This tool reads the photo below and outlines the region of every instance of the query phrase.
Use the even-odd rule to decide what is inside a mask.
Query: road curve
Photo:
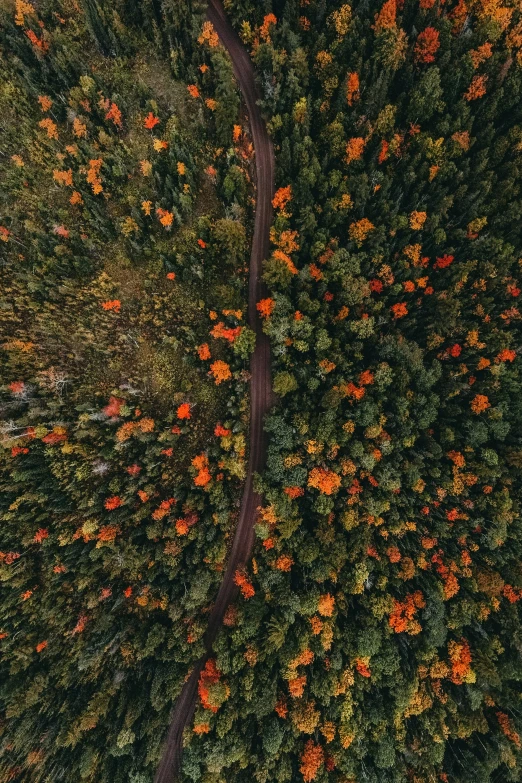
[[[257,102],[258,96],[252,62],[239,37],[230,24],[219,0],[209,0],[207,14],[224,46],[228,50],[247,110],[255,154],[257,192],[254,227],[249,270],[248,309],[248,324],[256,332],[256,347],[250,362],[251,380],[250,395],[249,460],[238,521],[224,576],[210,615],[204,638],[207,653],[195,666],[183,687],[172,714],[163,754],[153,783],[173,783],[179,770],[182,751],[182,736],[185,725],[192,719],[195,709],[199,676],[210,654],[227,606],[236,598],[238,589],[233,581],[234,572],[248,561],[254,541],[254,525],[257,507],[261,504],[261,498],[253,489],[253,475],[264,467],[266,452],[266,438],[263,428],[263,420],[273,401],[271,385],[269,340],[262,331],[262,325],[256,309],[256,303],[267,294],[261,279],[262,263],[269,255],[269,235],[272,218],[272,200],[274,188],[274,159],[273,148]]]

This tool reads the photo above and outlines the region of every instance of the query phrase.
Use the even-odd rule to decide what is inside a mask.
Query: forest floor
[[[195,709],[199,676],[211,652],[214,641],[221,626],[226,608],[237,595],[238,589],[234,582],[234,573],[248,561],[253,546],[256,511],[262,499],[254,490],[254,474],[263,470],[266,453],[266,436],[263,429],[263,419],[273,402],[271,382],[269,340],[263,332],[255,304],[267,294],[261,279],[262,263],[269,255],[269,238],[272,219],[272,200],[274,188],[274,156],[272,144],[258,105],[253,65],[244,46],[228,20],[219,0],[209,0],[207,15],[224,47],[228,50],[247,110],[251,134],[255,151],[256,175],[256,210],[249,268],[248,325],[256,332],[256,347],[251,359],[249,450],[248,470],[242,497],[239,517],[228,559],[227,567],[215,602],[211,611],[204,639],[207,653],[195,666],[183,687],[173,712],[163,755],[156,774],[155,783],[173,783],[179,769],[181,759],[183,730],[192,717]]]

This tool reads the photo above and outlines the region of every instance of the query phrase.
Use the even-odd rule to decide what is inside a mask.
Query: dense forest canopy
[[[266,469],[255,481],[264,499],[254,518],[256,539],[250,562],[233,574],[239,595],[199,676],[195,712],[185,730],[182,783],[327,783],[496,783],[521,780],[522,419],[519,300],[522,288],[522,8],[509,0],[224,0],[224,10],[254,62],[260,101],[275,151],[276,179],[269,255],[262,270],[267,292],[256,307],[270,341],[275,404],[265,423],[269,441]],[[248,362],[256,341],[246,321],[248,261],[256,199],[253,144],[229,57],[201,1],[18,0],[2,6],[0,31],[1,337],[0,565],[1,607],[0,781],[72,781],[152,783],[177,695],[204,648],[204,630],[227,562],[246,473],[249,411]]]
[[[192,737],[185,750],[184,781],[340,781],[344,783],[520,780],[521,570],[520,474],[520,229],[522,22],[518,5],[498,2],[293,2],[253,3],[229,1],[225,5],[254,60],[276,150],[277,185],[272,253],[264,268],[270,295],[260,306],[272,344],[275,387],[281,401],[267,421],[271,439],[266,473],[262,479],[265,501],[256,526],[258,540],[251,566],[241,576],[251,587],[240,606],[235,628],[217,640],[216,666],[231,695],[213,716],[201,702]]]
[[[142,780],[151,778],[174,701],[190,666],[202,653],[207,610],[219,585],[244,477],[248,415],[248,361],[253,335],[245,323],[248,249],[252,214],[252,149],[227,53],[202,34],[203,13],[174,4],[159,15],[154,4],[19,3],[2,11],[0,112],[1,118],[1,384],[2,447],[0,461],[2,706],[0,780]]]

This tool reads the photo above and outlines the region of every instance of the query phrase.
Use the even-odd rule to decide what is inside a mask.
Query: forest
[[[521,349],[522,235],[522,6],[505,0],[223,0],[224,15],[253,63],[259,107],[273,146],[275,176],[269,241],[255,314],[248,309],[249,263],[259,193],[250,117],[228,52],[200,0],[18,0],[0,5],[0,206],[0,578],[0,783],[152,783],[165,750],[172,712],[192,671],[199,675],[192,711],[187,713],[176,779],[183,783],[499,783],[522,781],[522,408]],[[265,419],[266,461],[253,478],[259,504],[251,518],[255,538],[250,557],[232,573],[236,591],[210,650],[204,634],[230,558],[248,478],[255,318],[269,341],[274,404]]]
[[[228,57],[202,29],[204,14],[174,12],[158,22],[151,7],[86,4],[81,12],[76,3],[18,4],[3,12],[0,113],[2,118],[1,412],[2,416],[0,474],[2,608],[0,618],[2,657],[1,780],[141,780],[141,771],[155,762],[175,695],[189,667],[202,653],[206,611],[220,582],[244,474],[248,412],[248,362],[253,336],[245,321],[246,264],[252,218],[251,147]]]

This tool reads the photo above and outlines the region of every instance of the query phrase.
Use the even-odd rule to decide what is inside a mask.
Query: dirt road
[[[242,498],[239,518],[225,573],[214,605],[211,611],[204,639],[207,653],[198,663],[185,683],[174,709],[163,755],[155,777],[155,783],[173,783],[178,772],[181,758],[183,729],[192,718],[195,707],[199,675],[208,658],[228,605],[237,596],[237,588],[233,581],[234,571],[248,561],[254,541],[254,525],[256,510],[262,499],[253,490],[253,474],[263,469],[266,453],[266,437],[263,431],[263,419],[272,404],[269,341],[262,331],[262,326],[256,310],[256,303],[267,294],[260,278],[262,261],[267,258],[269,251],[269,232],[272,219],[272,201],[274,186],[274,156],[271,142],[258,106],[253,65],[239,37],[230,24],[219,0],[209,0],[207,15],[217,32],[221,42],[229,52],[246,107],[255,153],[257,191],[254,230],[249,269],[248,322],[256,334],[256,347],[251,359],[251,386],[248,472]]]

